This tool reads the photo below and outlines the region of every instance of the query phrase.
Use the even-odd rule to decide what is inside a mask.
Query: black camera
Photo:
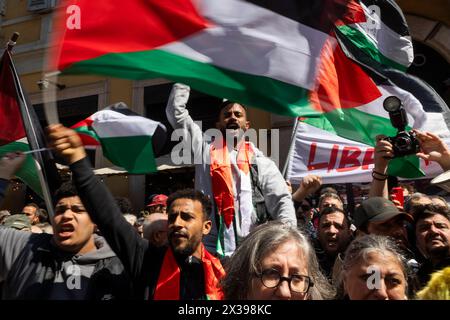
[[[396,136],[392,137],[387,137],[384,139],[392,144],[394,157],[400,157],[408,155],[415,154],[420,151],[420,145],[415,133],[412,131],[405,131],[406,126],[408,125],[408,121],[406,113],[401,101],[398,97],[394,96],[389,96],[384,100],[383,105],[384,109],[389,113],[390,120],[392,124],[398,131]]]

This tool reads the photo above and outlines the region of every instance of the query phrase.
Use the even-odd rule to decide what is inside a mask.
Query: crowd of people
[[[64,160],[72,172],[71,180],[63,183],[54,195],[54,217],[34,204],[27,204],[19,215],[2,211],[0,219],[0,282],[2,299],[133,299],[178,300],[230,299],[235,300],[314,300],[337,299],[361,300],[450,299],[450,210],[444,198],[405,191],[405,203],[389,197],[387,167],[393,156],[392,145],[380,135],[375,148],[375,161],[369,198],[358,204],[354,212],[350,212],[335,189],[322,186],[321,177],[307,175],[294,193],[273,162],[243,136],[250,127],[246,106],[230,101],[224,101],[216,126],[225,136],[231,134],[233,139],[217,139],[206,142],[200,128],[191,118],[186,107],[189,97],[189,86],[174,84],[166,110],[168,118],[174,128],[182,130],[192,143],[192,157],[204,160],[196,164],[195,189],[184,189],[169,195],[153,195],[144,210],[137,216],[127,198],[114,198],[105,185],[95,176],[77,132],[57,124],[47,127],[49,146],[58,157]],[[450,150],[440,138],[430,133],[416,132],[421,146],[420,158],[438,162],[444,171],[450,170]],[[19,152],[7,154],[0,161],[0,200],[2,200],[9,182],[24,161],[25,155]],[[313,196],[318,199],[317,209],[309,201]]]

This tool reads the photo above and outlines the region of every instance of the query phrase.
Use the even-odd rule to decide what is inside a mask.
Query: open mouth
[[[240,128],[239,126],[238,123],[233,123],[235,122],[227,124],[226,129],[235,130],[241,129]]]
[[[58,229],[58,235],[63,238],[70,237],[74,231],[75,230],[73,225],[69,224],[63,224],[65,225],[61,225]]]
[[[170,235],[170,238],[175,240],[182,239],[186,239],[188,238],[186,234],[179,232],[175,232]]]
[[[327,242],[327,246],[330,247],[337,247],[337,240],[328,240]]]
[[[430,239],[431,244],[441,244],[442,242],[443,241],[439,238],[432,238],[434,239]]]

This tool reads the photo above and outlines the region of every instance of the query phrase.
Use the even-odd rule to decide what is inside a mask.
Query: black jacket
[[[136,231],[123,217],[111,194],[102,182],[94,175],[88,159],[84,158],[70,166],[73,173],[73,178],[81,199],[92,219],[96,224],[108,243],[123,263],[125,269],[132,279],[135,297],[139,299],[152,299],[154,294],[161,267],[167,247],[154,247],[146,240],[141,237]],[[204,284],[204,275],[202,263],[190,257],[178,258],[177,262],[180,269],[180,298],[184,300],[205,299]]]
[[[0,278],[4,281],[2,289],[2,299],[39,299],[78,300],[85,299],[106,300],[122,298],[129,298],[131,294],[131,287],[129,277],[125,274],[123,266],[101,236],[96,238],[97,250],[78,256],[61,250],[52,243],[52,235],[46,234],[33,234],[4,227],[0,227]]]

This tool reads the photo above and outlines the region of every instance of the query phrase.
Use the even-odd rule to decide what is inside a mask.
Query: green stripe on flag
[[[179,82],[187,82],[194,89],[219,97],[242,102],[251,106],[262,108],[270,112],[288,116],[306,116],[317,115],[318,111],[311,109],[308,98],[310,92],[306,89],[267,77],[248,74],[217,67],[211,64],[198,62],[160,50],[150,50],[137,52],[107,54],[94,59],[79,62],[64,70],[63,74],[74,74],[93,73],[137,80],[144,79],[163,77]]]
[[[370,41],[367,38],[363,33],[356,29],[349,26],[339,26],[338,30],[344,35],[359,49],[367,54],[373,60],[385,65],[392,67],[401,71],[406,72],[408,67],[401,64],[389,58],[382,54],[374,44]]]
[[[35,165],[34,160],[31,155],[27,155],[25,162],[15,175],[35,192],[43,199],[42,189],[40,183]],[[18,142],[13,142],[6,145],[0,146],[0,157],[9,152],[22,151],[22,152],[30,150],[28,143]]]
[[[99,141],[99,137],[98,136],[93,130],[86,126],[79,126],[81,127],[72,128],[79,134],[83,134],[91,137],[95,140]]]
[[[221,215],[219,215],[219,227],[216,245],[216,252],[222,257],[226,256],[225,255],[224,246],[224,237],[223,233],[224,227],[223,216]]]
[[[152,138],[149,136],[130,136],[126,137],[101,138],[101,142],[104,156],[109,159],[112,163],[125,169],[130,173],[135,174],[142,174],[156,172],[157,168],[152,145]]]
[[[383,134],[388,136],[392,136],[396,134],[396,129],[392,127],[390,120],[386,118],[374,115],[352,108],[349,109],[335,109],[322,115],[317,118],[309,118],[303,121],[306,123],[325,130],[329,131],[347,139],[373,146],[375,145],[375,139],[376,135]]]

